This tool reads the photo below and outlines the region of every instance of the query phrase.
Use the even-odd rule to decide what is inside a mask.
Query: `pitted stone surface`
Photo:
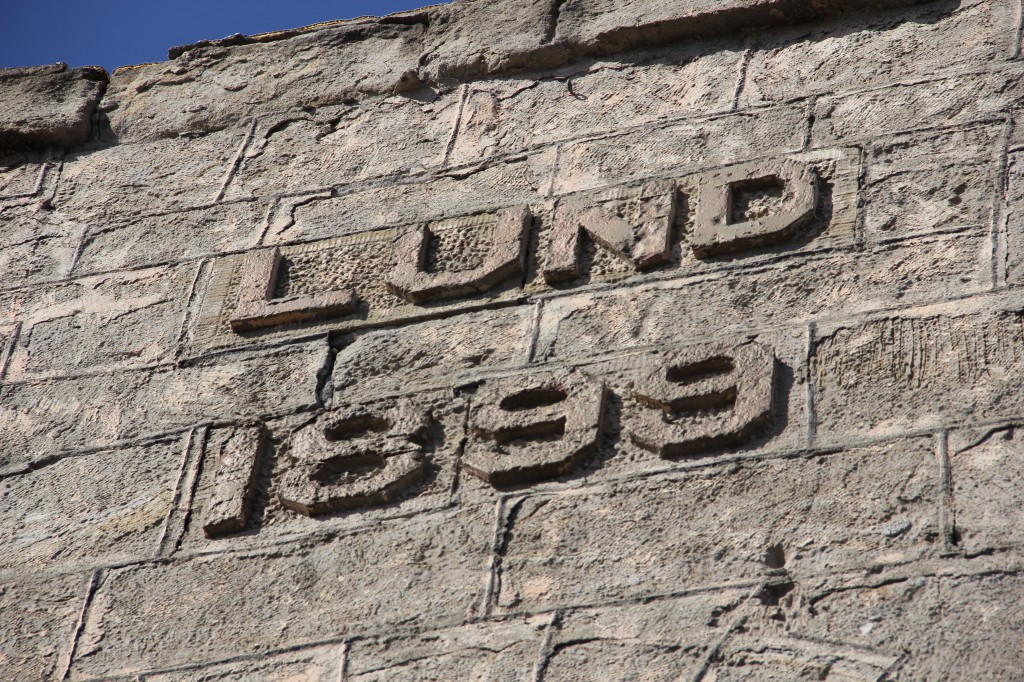
[[[1016,0],[460,0],[423,9],[173,47],[167,61],[104,72],[61,65],[0,71],[0,680],[600,680],[1011,680],[1020,677],[1024,549],[1021,371],[1024,366],[1024,68],[1020,3]]]

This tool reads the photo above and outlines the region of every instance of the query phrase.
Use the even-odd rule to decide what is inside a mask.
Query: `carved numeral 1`
[[[596,448],[605,425],[606,389],[604,384],[576,372],[555,372],[505,379],[484,386],[477,395],[471,418],[471,438],[464,456],[464,470],[498,487],[546,480],[567,473]]]
[[[214,538],[242,531],[247,527],[254,495],[254,486],[262,457],[268,443],[268,434],[263,426],[237,428],[221,446],[217,471],[214,478],[213,490],[204,510],[203,529],[207,537]]]
[[[765,346],[751,343],[733,348],[708,346],[667,353],[648,365],[631,390],[632,396],[642,407],[628,422],[629,433],[633,442],[666,458],[681,456],[740,443],[772,423],[773,416],[775,361],[773,352]]]

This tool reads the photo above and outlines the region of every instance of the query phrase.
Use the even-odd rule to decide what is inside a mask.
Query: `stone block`
[[[566,51],[550,45],[555,30],[552,4],[544,0],[529,0],[525,2],[514,2],[510,0],[462,0],[435,9],[431,13],[430,24],[424,36],[424,53],[419,63],[419,77],[431,83],[470,78],[523,69],[535,70],[565,62]]]
[[[951,307],[913,311],[860,323],[820,329],[814,347],[811,372],[819,443],[835,443],[851,437],[878,437],[941,427],[981,419],[988,421],[1003,416],[1015,416],[1021,412],[1017,383],[1024,357],[1024,338],[1020,311],[976,310],[983,304],[967,305],[959,303]]]
[[[168,367],[65,379],[36,380],[4,385],[4,398],[0,413],[0,438],[12,452],[23,452],[27,461],[38,462],[68,451],[107,447],[122,440],[183,429],[207,421],[252,419],[259,416],[287,414],[316,406],[317,376],[327,360],[327,346],[322,340],[273,349],[260,353],[215,357],[178,368]]]
[[[735,33],[745,29],[800,23],[860,9],[880,10],[914,4],[914,0],[870,0],[866,2],[853,2],[849,0],[832,0],[811,4],[781,0],[730,0],[723,2],[712,0],[689,0],[685,2],[667,3],[656,0],[644,0],[622,3],[611,0],[569,0],[558,4],[555,19],[557,23],[556,42],[573,45],[578,53],[588,54],[593,53],[603,54],[721,34]]]
[[[156,268],[80,278],[66,284],[34,288],[17,294],[4,307],[4,318],[20,323],[22,332],[12,354],[6,378],[13,381],[66,376],[97,370],[128,370],[172,361],[177,346],[192,282],[196,274],[196,265],[185,266]]]
[[[493,531],[493,506],[424,515],[367,528],[324,541],[278,546],[266,552],[208,555],[168,563],[135,566],[110,571],[94,598],[72,668],[75,677],[128,675],[146,670],[212,662],[237,656],[290,648],[353,634],[398,634],[399,628],[456,626],[477,612],[484,589]]]
[[[839,643],[825,642],[786,637],[768,637],[735,635],[728,638],[714,657],[708,669],[709,677],[717,682],[751,682],[759,680],[805,679],[828,680],[868,680],[885,679],[888,673],[901,659],[896,655],[864,650]]]
[[[346,679],[355,682],[410,682],[451,680],[509,682],[525,682],[532,680],[548,618],[536,617],[531,619],[511,619],[504,621],[479,623],[451,629],[431,631],[413,636],[388,636],[354,640],[347,653]]]
[[[615,132],[663,120],[691,116],[701,116],[730,110],[737,79],[739,52],[733,47],[700,45],[665,50],[652,62],[640,67],[628,60],[593,63],[584,71],[556,79],[506,78],[473,83],[469,88],[450,162],[455,165],[474,163],[482,159],[575,138]]]
[[[665,682],[694,677],[713,646],[724,637],[733,621],[732,612],[746,600],[750,589],[727,588],[720,590],[634,604],[570,611],[561,618],[552,638],[551,652],[544,664],[544,679],[563,682],[640,679]]]
[[[970,570],[963,576],[922,577],[911,575],[893,576],[888,580],[858,580],[830,585],[799,586],[760,618],[756,634],[764,639],[785,628],[786,634],[807,640],[841,643],[864,654],[885,654],[897,659],[889,676],[900,680],[945,679],[1011,680],[1023,664],[1021,648],[1006,642],[1016,642],[1023,624],[1021,614],[1022,577],[1015,574],[972,575]],[[829,679],[843,679],[835,669]]]
[[[107,223],[147,214],[200,207],[213,203],[218,196],[245,136],[245,129],[231,129],[194,138],[178,138],[135,144],[84,147],[66,156],[58,191],[53,204],[76,219]]]
[[[743,107],[786,101],[813,95],[841,95],[898,83],[911,83],[935,75],[947,76],[953,71],[982,67],[1010,58],[1013,52],[1013,35],[1005,27],[1015,25],[1013,2],[972,0],[942,0],[898,12],[872,13],[840,17],[823,22],[814,27],[795,26],[764,33],[756,38],[740,100]],[[876,116],[892,126],[921,114],[904,101],[895,112],[861,110],[862,121],[872,121]],[[955,112],[957,98],[944,104]],[[863,67],[867,62],[873,66],[867,73]]]
[[[63,62],[46,66],[0,70],[0,136],[0,147],[32,146],[39,147],[65,147],[85,142],[90,133],[92,114],[106,87],[108,76],[101,67],[89,67],[70,69]]]
[[[1024,153],[1020,150],[1014,150],[1009,153],[1007,160],[1006,198],[1004,207],[1006,224],[1006,252],[1005,256],[1006,280],[1013,285],[1024,281]]]
[[[59,678],[67,662],[75,629],[85,600],[89,579],[87,575],[71,574],[41,578],[30,571],[19,576],[15,582],[0,586],[0,608],[5,616],[0,621],[0,675],[9,680],[45,680]]]
[[[341,104],[347,100],[360,99],[361,93],[388,94],[415,86],[405,75],[414,68],[422,50],[423,26],[417,23],[381,25],[364,19],[322,27],[316,31],[266,34],[247,44],[222,45],[198,44],[190,48],[175,49],[171,61],[115,71],[104,105],[111,134],[121,142],[217,131],[254,116]]]
[[[939,471],[930,439],[915,439],[833,454],[727,464],[603,487],[565,491],[553,496],[531,496],[510,504],[506,544],[502,552],[499,607],[512,611],[551,609],[672,593],[733,581],[765,579],[781,567],[797,581],[828,572],[897,564],[936,554],[941,547],[938,528]]]
[[[689,121],[657,124],[633,131],[603,135],[594,139],[566,143],[561,150],[553,188],[555,195],[605,187],[631,181],[642,180],[668,172],[695,172],[767,155],[783,155],[800,151],[803,146],[806,112],[803,106],[790,105],[770,108],[738,115],[730,114]]]
[[[979,232],[988,232],[1000,188],[999,167],[1005,126],[1000,123],[945,131],[924,136],[909,135],[877,141],[868,148],[865,156],[866,174],[864,192],[866,238],[876,239],[898,234],[935,232],[968,226],[980,227]]]
[[[267,244],[280,244],[349,235],[379,228],[449,219],[457,215],[470,215],[518,205],[535,203],[548,194],[556,150],[547,148],[520,158],[489,165],[471,168],[416,183],[393,185],[350,192],[328,199],[310,196],[308,200],[282,212],[279,219],[271,224],[267,237]]]
[[[985,71],[881,87],[847,94],[822,96],[817,99],[811,136],[812,146],[817,147],[874,139],[887,135],[923,129],[947,128],[1002,118],[1008,108],[1022,95],[1020,74],[1012,67],[996,71]],[[937,151],[953,151],[934,142]],[[976,137],[988,137],[987,133],[972,131]],[[977,144],[979,140],[967,137],[969,143]]]
[[[226,252],[235,252],[255,247],[265,226],[268,210],[267,203],[254,200],[240,200],[197,208],[123,218],[115,220],[93,219],[75,266],[75,274],[85,274],[187,261]]]
[[[52,190],[59,172],[61,153],[53,149],[44,150],[30,149],[9,149],[0,147],[0,209],[15,205],[29,204],[39,201],[43,194]]]
[[[967,429],[954,432],[950,435],[949,462],[953,504],[952,519],[959,545],[968,554],[975,555],[996,549],[1021,546],[1024,542],[1021,502],[1017,483],[1024,474],[1024,463],[1022,459],[1021,434],[1016,427],[995,430]]]
[[[206,519],[217,504],[218,492],[229,492],[231,505],[242,504],[246,522],[239,532],[221,533],[213,541],[199,524],[192,523],[186,530],[181,545],[184,551],[202,551],[273,545],[286,540],[359,527],[389,519],[402,518],[450,507],[457,489],[466,410],[466,399],[454,397],[450,390],[415,394],[402,400],[429,414],[430,433],[424,448],[421,475],[386,500],[376,499],[353,500],[331,512],[310,517],[282,503],[282,481],[298,472],[328,491],[359,487],[378,470],[368,458],[346,468],[344,459],[328,459],[325,466],[315,471],[311,480],[293,454],[296,434],[308,428],[312,415],[306,413],[267,421],[265,426],[271,441],[260,460],[247,460],[244,467],[252,472],[252,485],[225,491],[222,487],[226,447],[239,432],[253,432],[258,426],[212,428],[204,447],[202,465],[191,503],[192,517]],[[358,406],[374,412],[391,410],[398,401],[377,399]],[[321,419],[330,419],[338,410],[322,413]],[[494,496],[480,499],[484,503],[494,504]],[[339,405],[340,411],[353,406]]]
[[[747,334],[767,328],[807,324],[815,320],[893,306],[927,302],[988,289],[990,255],[987,237],[961,234],[950,237],[923,238],[881,246],[865,252],[832,252],[745,269],[724,269],[716,273],[610,291],[586,292],[545,299],[535,352],[537,358],[566,360],[594,350],[677,343],[700,336]]]
[[[199,667],[181,668],[171,671],[148,674],[144,678],[146,682],[245,682],[249,680],[279,680],[283,682],[310,682],[329,681],[345,679],[342,675],[344,644],[325,644],[281,653],[261,655],[254,659],[228,662]]]
[[[381,99],[367,99],[342,108],[319,109],[315,115],[265,117],[257,126],[226,196],[233,197],[262,196],[307,190],[316,187],[335,187],[382,177],[417,175],[440,166],[444,162],[448,141],[453,133],[460,106],[458,92],[441,95],[431,92],[420,98],[394,96]]]
[[[395,395],[431,387],[452,387],[475,378],[477,374],[488,369],[523,365],[527,362],[533,327],[533,309],[524,307],[464,314],[453,320],[429,321],[407,326],[400,330],[383,330],[364,333],[339,351],[335,361],[333,379],[336,399],[350,400],[374,396]]]
[[[25,566],[44,566],[50,570],[76,568],[147,559],[155,555],[164,523],[172,505],[183,446],[179,438],[165,441],[65,458],[21,474],[0,479],[0,512],[5,521],[0,533],[0,573],[16,578],[24,575]]]
[[[40,211],[26,207],[11,207],[0,210],[0,271],[4,276],[4,289],[20,288],[29,285],[61,279],[69,274],[86,226],[59,211]]]

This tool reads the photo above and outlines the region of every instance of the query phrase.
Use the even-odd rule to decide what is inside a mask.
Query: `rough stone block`
[[[812,378],[819,442],[837,442],[848,436],[873,437],[952,425],[974,419],[988,419],[1019,414],[1021,407],[1017,389],[1024,356],[1024,334],[1020,312],[978,311],[971,315],[971,306],[956,303],[952,308],[922,311],[820,330],[812,354]]]
[[[279,545],[271,551],[205,556],[162,564],[144,565],[111,571],[96,594],[73,663],[73,674],[83,677],[133,673],[149,669],[217,661],[243,654],[277,650],[350,634],[393,633],[396,627],[455,626],[477,612],[483,591],[493,532],[493,506],[401,519],[318,543]]]
[[[745,334],[768,327],[798,325],[841,314],[847,316],[860,311],[939,300],[944,297],[985,290],[989,279],[989,245],[986,237],[960,234],[949,237],[921,239],[879,247],[867,252],[835,252],[743,270],[723,270],[718,273],[641,286],[627,290],[573,294],[545,300],[535,353],[536,358],[567,360],[597,348],[621,348],[674,343],[699,336]]]
[[[206,537],[214,538],[239,532],[248,526],[268,447],[269,434],[263,425],[246,425],[231,429],[216,449],[204,444],[207,452],[213,455],[204,462],[214,473],[212,477],[212,487],[204,504],[201,524]]]
[[[344,644],[327,644],[280,653],[262,655],[250,660],[234,661],[196,668],[192,667],[145,675],[146,682],[245,682],[251,680],[272,680],[284,682],[313,682],[341,680],[345,679],[342,674],[344,651]]]
[[[415,184],[405,184],[361,190],[324,200],[313,197],[281,215],[269,228],[267,244],[282,244],[328,237],[339,237],[377,228],[449,219],[457,215],[469,215],[517,205],[534,203],[548,194],[556,150],[547,148],[519,159],[467,169]],[[458,211],[453,213],[452,206],[458,206]]]
[[[87,575],[75,574],[48,577],[41,580],[30,571],[28,575],[23,574],[14,583],[0,586],[0,610],[5,615],[0,621],[0,675],[9,680],[48,680],[61,676],[68,657],[74,632],[85,598],[89,580]]]
[[[402,96],[365,100],[343,108],[318,110],[316,116],[282,115],[261,120],[246,150],[226,196],[233,197],[261,196],[306,190],[310,188],[340,186],[386,176],[416,175],[438,167],[444,162],[448,141],[453,133],[460,106],[458,92],[440,96],[431,92],[420,99]]]
[[[739,53],[732,47],[713,52],[714,45],[666,50],[651,63],[640,67],[627,60],[595,63],[584,71],[555,79],[506,78],[470,84],[450,162],[455,165],[473,163],[482,159],[579,137],[612,132],[685,116],[700,116],[730,110],[737,77]]]
[[[0,270],[4,278],[4,289],[17,288],[41,282],[58,280],[69,274],[86,225],[73,220],[59,211],[39,211],[25,207],[12,207],[0,210]]]
[[[195,260],[205,256],[254,248],[264,228],[268,211],[267,203],[253,200],[242,200],[198,208],[124,218],[111,221],[101,218],[93,219],[75,266],[75,274],[85,274]]]
[[[860,9],[876,10],[913,4],[913,0],[874,0],[855,2],[848,0],[830,0],[811,4],[781,0],[690,0],[683,2],[667,3],[656,0],[643,0],[624,3],[608,0],[569,0],[558,4],[555,16],[557,23],[556,42],[575,45],[583,53],[608,53],[713,35],[737,32],[745,28],[793,24]]]
[[[1018,284],[1024,280],[1024,153],[1018,149],[1010,152],[1007,159],[1007,179],[1006,198],[1004,207],[1006,224],[1006,246],[1005,263],[1007,283]]]
[[[797,26],[764,33],[756,40],[740,100],[743,107],[816,95],[843,94],[895,83],[919,81],[930,75],[948,75],[952,69],[990,66],[994,62],[1009,59],[1013,51],[1013,35],[1006,28],[1014,25],[1016,6],[1004,0],[939,0],[917,8],[881,14],[869,13],[828,20],[814,27]],[[885,118],[887,125],[897,125],[920,113],[904,101],[890,116],[862,109],[862,120],[869,121],[874,117]],[[954,110],[957,102],[954,98],[944,104]],[[872,68],[866,72],[863,64],[871,64]]]
[[[112,133],[120,142],[161,137],[173,137],[182,133],[199,134],[224,129],[252,116],[333,105],[359,98],[361,93],[387,94],[417,85],[404,76],[415,67],[421,51],[423,27],[417,23],[384,25],[358,20],[291,35],[269,34],[248,44],[202,45],[175,51],[172,61],[119,70],[113,76],[104,106]]]
[[[92,114],[106,87],[108,76],[102,68],[92,67],[69,69],[63,62],[46,66],[0,70],[0,135],[0,147],[28,146],[45,147],[63,147],[85,142],[90,133]]]
[[[419,77],[430,82],[476,77],[513,70],[538,69],[565,62],[566,52],[550,45],[555,30],[552,4],[546,0],[528,0],[522,3],[511,0],[461,0],[435,9],[431,14],[431,23],[424,36],[424,53],[420,60]]]
[[[865,233],[870,240],[897,234],[934,232],[967,226],[981,226],[983,232],[988,230],[996,198],[1001,191],[998,173],[1004,129],[1003,123],[983,126],[955,129],[925,136],[904,136],[876,142],[866,152],[865,211]]]
[[[1009,427],[1004,429],[983,431],[977,428],[958,431],[950,435],[949,454],[950,477],[952,484],[953,510],[952,519],[959,545],[969,554],[978,554],[995,549],[1021,546],[1024,542],[1021,504],[1018,483],[1024,475],[1024,465],[1022,461],[1021,434],[1017,428]]]
[[[667,682],[694,677],[711,648],[725,635],[733,621],[732,612],[744,602],[750,590],[733,588],[636,604],[570,611],[562,617],[552,638],[551,652],[544,664],[544,680],[562,682],[641,679]]]
[[[243,129],[233,129],[194,138],[179,138],[135,144],[83,148],[67,156],[54,205],[76,218],[110,222],[140,215],[199,207],[213,203],[219,194],[245,135]]]
[[[243,420],[266,415],[280,415],[316,406],[317,376],[325,364],[328,350],[322,340],[251,354],[214,357],[176,370],[170,367],[113,374],[95,375],[63,380],[38,380],[6,385],[0,413],[0,438],[12,452],[23,452],[31,462],[47,459],[61,452],[108,446],[122,440],[185,428],[201,422],[223,420]]]
[[[980,121],[998,119],[1021,96],[1021,76],[1013,68],[1008,68],[995,72],[988,71],[889,86],[841,95],[819,97],[816,103],[811,138],[813,146],[830,146],[921,129],[963,126]]]
[[[430,321],[407,326],[400,330],[381,330],[360,335],[350,344],[340,350],[335,360],[333,381],[336,398],[346,400],[405,393],[433,386],[451,387],[472,379],[483,370],[521,365],[527,362],[533,326],[533,312],[532,308],[521,308],[464,314],[453,320]]]
[[[548,618],[537,617],[532,619],[511,619],[507,621],[481,623],[405,637],[390,636],[355,640],[350,646],[347,656],[346,679],[355,682],[409,682],[454,680],[508,682],[526,682],[532,679]]]
[[[182,442],[171,440],[62,459],[23,474],[0,479],[0,513],[5,521],[0,531],[0,572],[15,577],[23,575],[26,566],[44,566],[49,570],[99,565],[150,558],[154,556],[174,495],[181,458]]]
[[[191,286],[196,274],[196,265],[169,268],[157,268],[81,278],[64,285],[41,287],[18,293],[4,309],[4,317],[20,323],[22,331],[8,367],[7,380],[12,381],[67,376],[100,369],[124,370],[149,366],[170,361],[176,350]]]
[[[1022,577],[1016,574],[971,575],[969,569],[967,575],[943,577],[893,576],[889,579],[858,579],[845,583],[799,586],[759,618],[758,637],[767,638],[784,628],[788,635],[811,640],[841,643],[865,653],[886,654],[897,659],[890,676],[899,680],[950,679],[1005,680],[1013,678],[1024,663],[1021,649],[1015,645],[1023,625],[1021,613]]]
[[[645,126],[639,130],[602,136],[592,140],[566,143],[561,150],[553,190],[555,194],[568,193],[650,178],[668,172],[694,172],[766,155],[782,155],[802,150],[806,113],[803,107],[794,105],[771,108],[740,115],[725,115],[699,120]]]
[[[7,149],[0,146],[0,209],[13,205],[23,205],[39,201],[44,192],[51,192],[58,175],[61,153],[51,149],[45,151],[30,149]]]
[[[766,637],[735,635],[729,637],[714,657],[708,669],[709,677],[717,682],[752,682],[762,680],[800,679],[835,680],[869,680],[886,679],[888,672],[900,662],[899,656],[860,649],[842,644],[785,637]]]
[[[930,439],[916,439],[829,455],[728,464],[691,472],[528,498],[512,504],[502,561],[499,606],[513,611],[555,608],[676,592],[736,580],[764,578],[783,566],[796,581],[825,572],[898,563],[935,554],[940,547],[938,529],[939,471]]]

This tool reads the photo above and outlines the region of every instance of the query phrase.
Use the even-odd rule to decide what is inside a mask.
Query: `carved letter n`
[[[575,280],[581,275],[580,264],[581,232],[585,231],[595,242],[638,270],[646,270],[666,263],[670,260],[671,232],[676,203],[676,187],[673,181],[661,180],[647,183],[640,188],[638,214],[635,224],[631,224],[616,214],[584,197],[574,196],[561,199],[556,204],[543,274],[547,283],[554,284]]]

